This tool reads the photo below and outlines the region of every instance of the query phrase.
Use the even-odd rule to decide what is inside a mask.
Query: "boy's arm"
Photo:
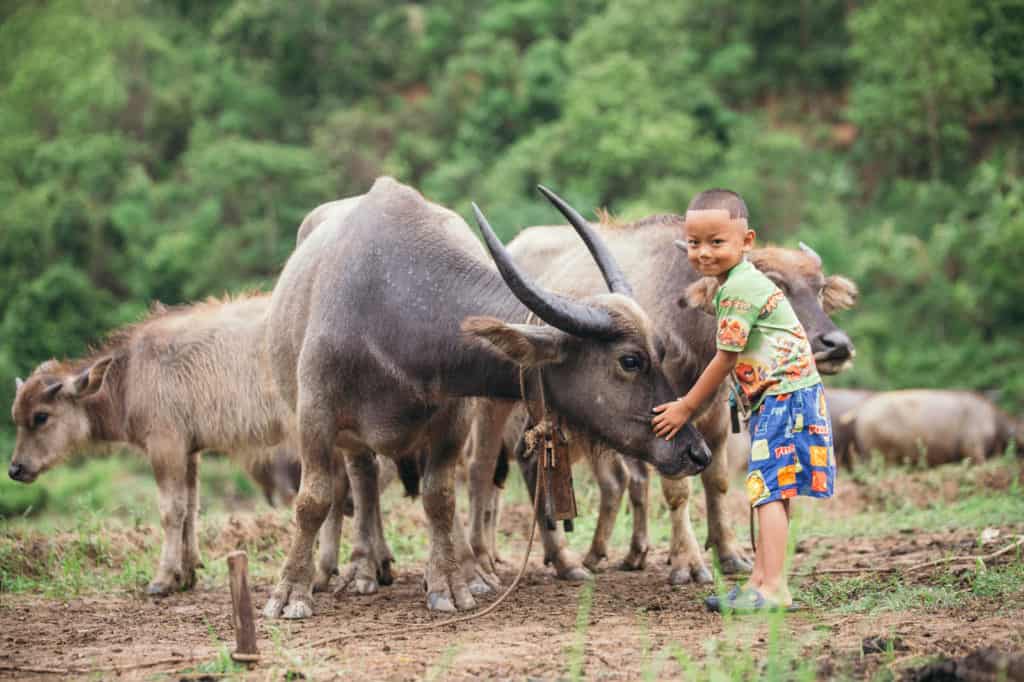
[[[652,426],[657,436],[671,440],[701,404],[711,397],[721,384],[734,369],[739,353],[719,349],[709,365],[704,370],[695,384],[686,395],[674,401],[656,406],[653,410],[657,415],[652,419]]]

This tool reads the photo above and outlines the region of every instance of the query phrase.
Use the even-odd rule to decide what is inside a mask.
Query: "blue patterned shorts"
[[[785,394],[767,396],[750,418],[751,451],[746,482],[746,490],[752,507],[798,495],[827,498],[833,496],[835,473],[835,460],[830,422],[822,384],[814,385]]]

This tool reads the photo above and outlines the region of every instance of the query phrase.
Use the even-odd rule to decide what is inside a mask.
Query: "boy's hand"
[[[658,437],[663,437],[667,440],[671,440],[688,421],[694,410],[681,398],[674,401],[656,406],[652,410],[657,414],[652,419],[652,428]]]

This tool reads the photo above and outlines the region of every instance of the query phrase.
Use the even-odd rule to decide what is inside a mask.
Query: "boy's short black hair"
[[[747,206],[741,196],[732,190],[716,188],[701,192],[692,199],[687,210],[708,210],[721,209],[728,210],[730,219],[749,218]]]

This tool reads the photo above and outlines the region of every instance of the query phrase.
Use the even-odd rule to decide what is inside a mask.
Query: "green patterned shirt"
[[[820,382],[809,341],[803,328],[785,295],[773,282],[745,259],[730,270],[725,281],[719,288],[714,299],[717,321],[716,345],[720,349],[739,353],[734,375],[743,397],[751,409],[757,407],[764,396],[788,393]]]

